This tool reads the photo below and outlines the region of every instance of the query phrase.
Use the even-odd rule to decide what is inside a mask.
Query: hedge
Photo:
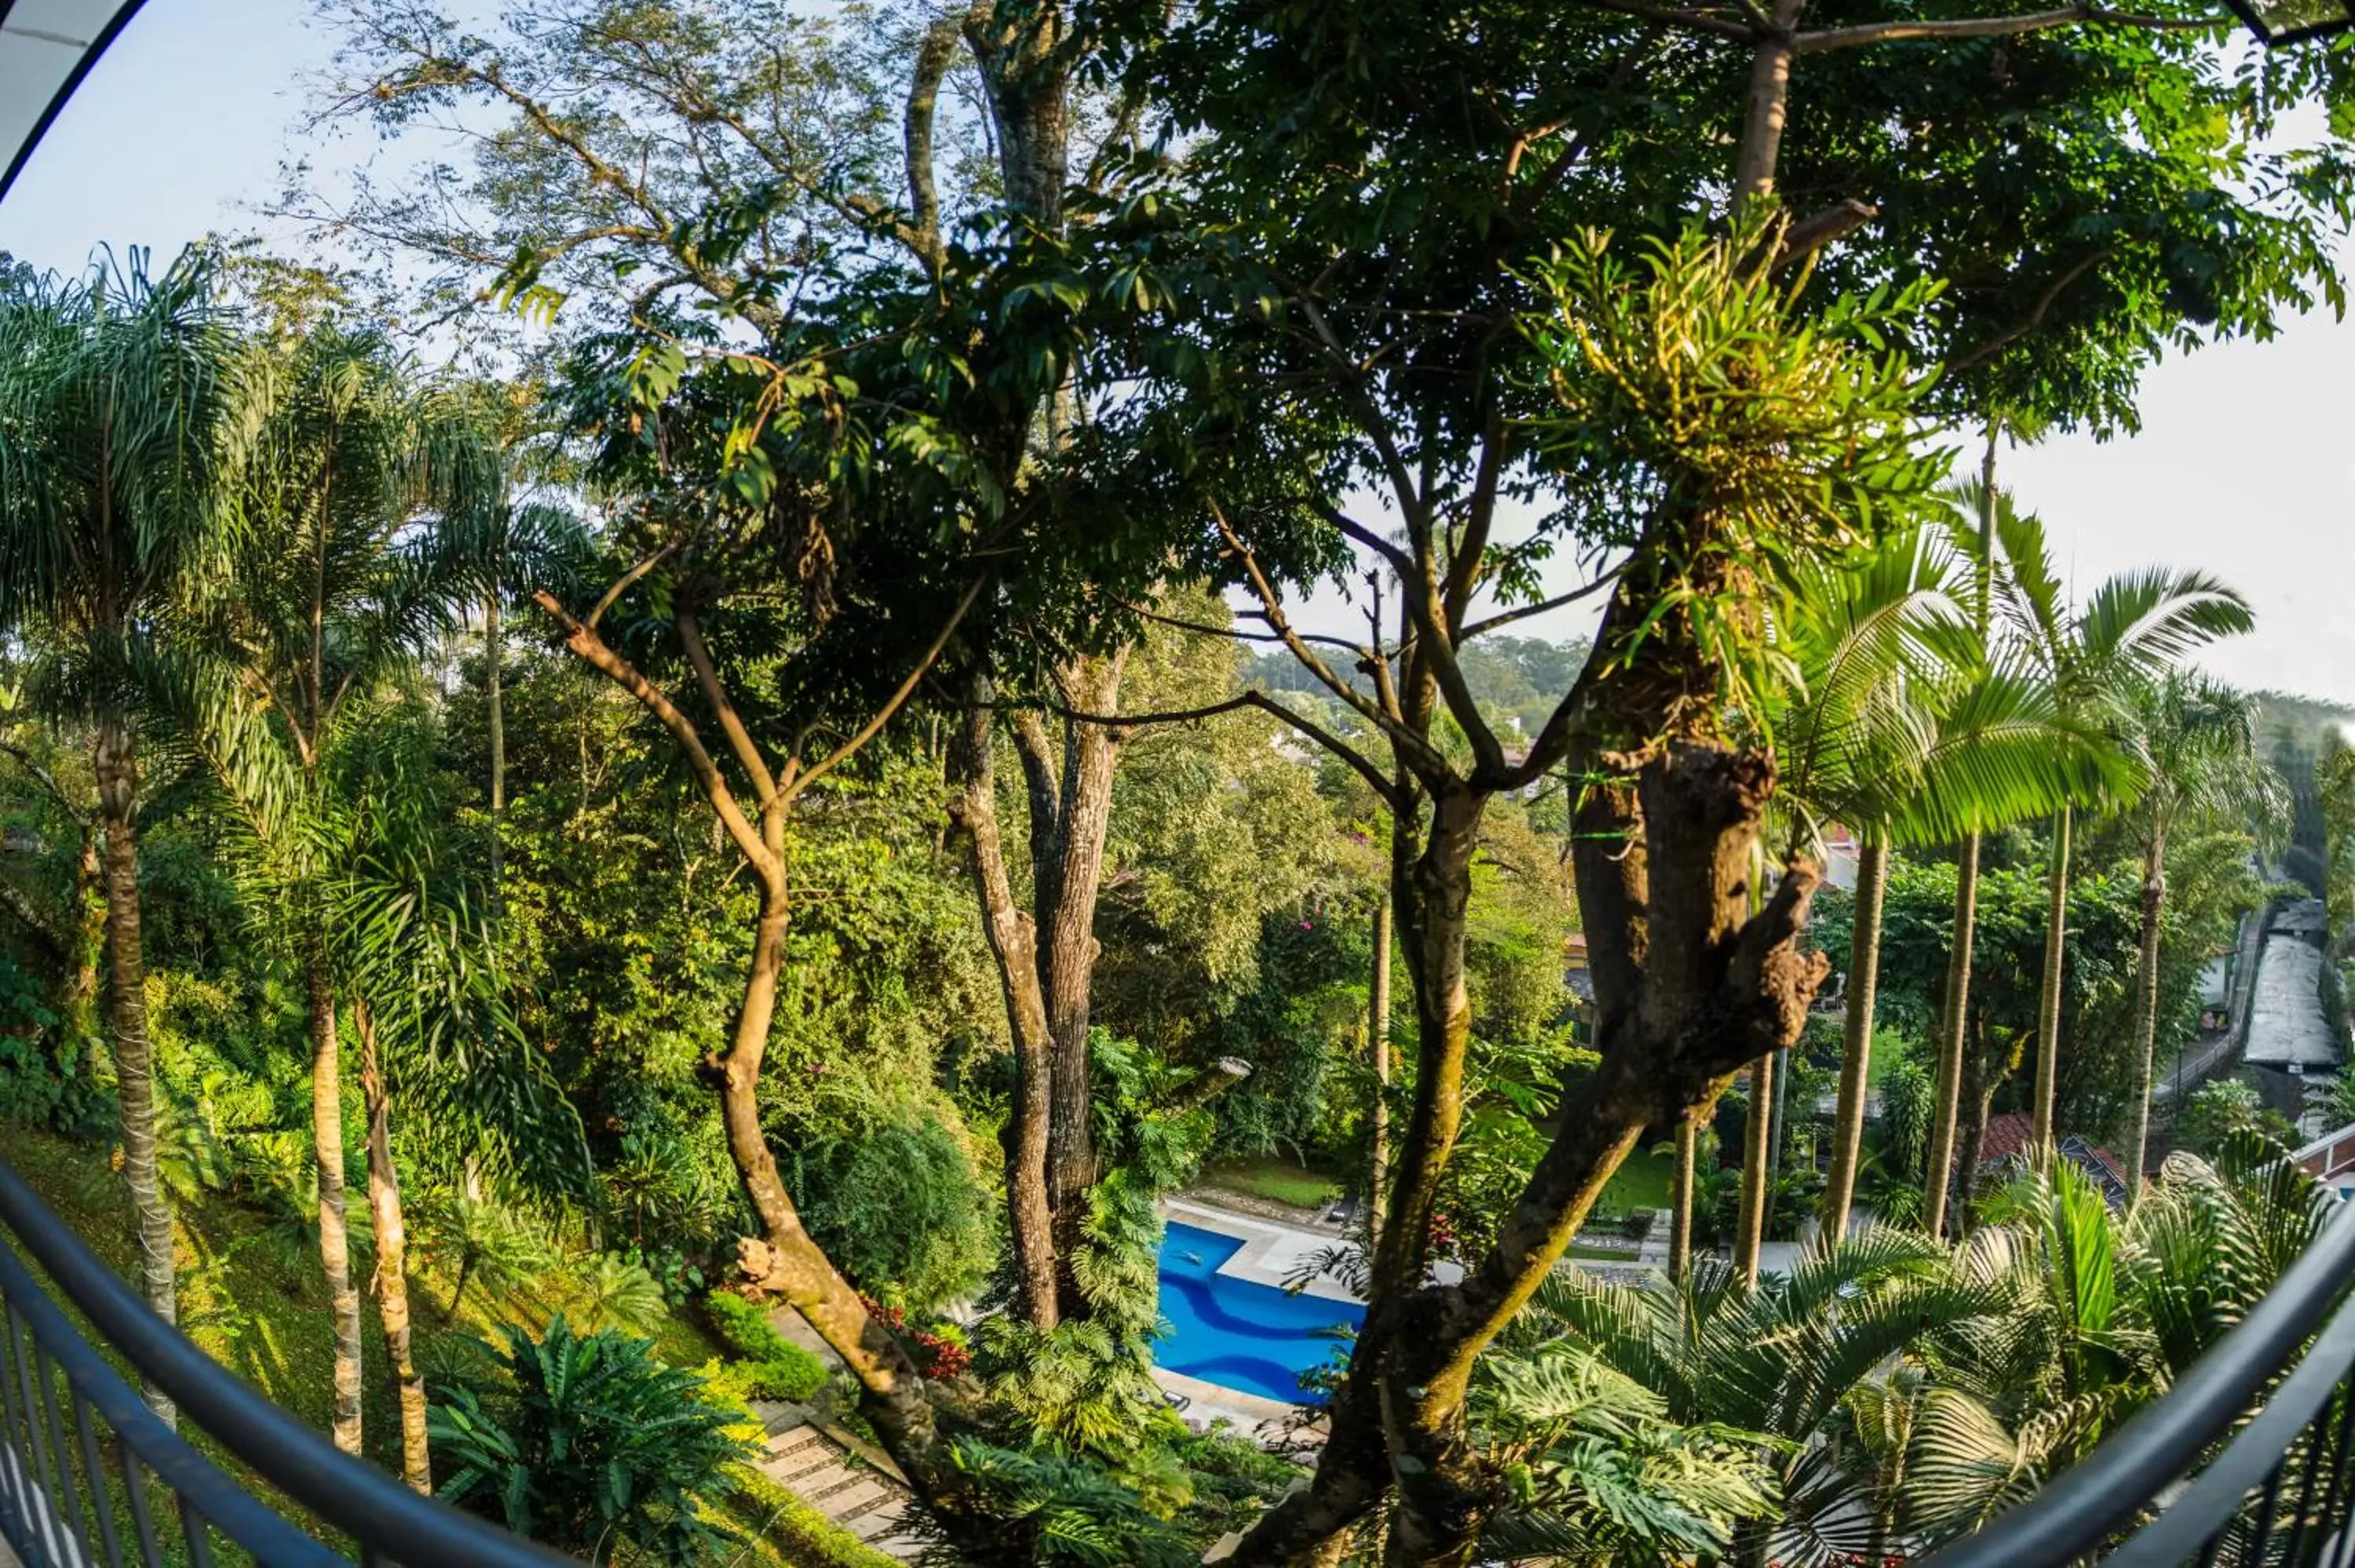
[[[741,1360],[725,1370],[725,1379],[741,1398],[796,1402],[808,1399],[826,1384],[829,1373],[816,1357],[786,1339],[770,1324],[765,1308],[728,1292],[715,1291],[705,1297],[704,1307],[719,1339]]]

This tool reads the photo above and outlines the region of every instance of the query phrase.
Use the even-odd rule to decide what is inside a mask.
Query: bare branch
[[[1506,610],[1466,627],[1456,638],[1459,645],[1483,634],[1510,624],[1578,602],[1612,585],[1617,579],[1619,567],[1599,575],[1594,581],[1550,599]]]
[[[936,662],[979,595],[987,579],[986,576],[975,577],[930,644],[900,684],[858,731],[813,767],[794,777],[789,765],[789,776],[782,789],[787,802],[855,754],[878,734],[910,699]]]
[[[714,810],[745,860],[768,881],[783,876],[783,864],[744,813],[690,719],[624,657],[605,643],[592,625],[574,618],[551,593],[541,589],[533,598],[564,629],[566,646],[630,694],[658,719],[678,745]]]
[[[1762,29],[1749,22],[1740,22],[1702,12],[1651,5],[1643,0],[1586,0],[1598,8],[1689,30],[1710,34],[1744,43],[1754,43],[1762,35]]]
[[[2222,14],[2202,17],[2176,17],[2108,11],[2083,4],[2054,10],[2005,16],[1875,23],[1795,35],[1794,52],[1810,54],[1895,42],[2015,36],[2079,24],[2145,30],[2213,30],[2232,26],[2231,17]]]
[[[1973,368],[1994,357],[2009,345],[2041,326],[2066,290],[2105,258],[2106,250],[2097,250],[2066,270],[2047,287],[2024,318],[1946,365],[1945,371],[1950,374]]]
[[[1418,767],[1446,772],[1448,764],[1425,739],[1334,673],[1330,667],[1312,651],[1304,638],[1293,630],[1282,611],[1279,599],[1248,545],[1243,542],[1220,507],[1214,502],[1209,503],[1212,515],[1230,547],[1244,564],[1253,591],[1271,627],[1281,635],[1295,657],[1334,694],[1386,734],[1403,757],[1412,756]]]
[[[1385,804],[1397,811],[1406,809],[1396,786],[1359,750],[1327,729],[1281,704],[1264,692],[1254,689],[1225,701],[1190,709],[1143,714],[1105,715],[1083,713],[1058,706],[1056,711],[1069,720],[1115,728],[1193,722],[1247,708],[1266,712],[1316,742],[1359,774]]]
[[[652,556],[642,561],[613,584],[601,598],[582,624],[592,632],[598,628],[602,617],[625,591],[651,571],[675,549],[676,546],[666,546]],[[537,596],[544,601],[548,596]]]
[[[1854,198],[1845,198],[1838,203],[1788,226],[1769,270],[1779,270],[1799,262],[1879,216],[1879,207]]]
[[[23,747],[12,742],[0,740],[0,755],[12,758],[46,790],[78,826],[90,827],[92,820],[89,811],[75,802],[48,769]]]
[[[937,275],[943,262],[939,201],[933,161],[934,117],[938,92],[960,38],[960,20],[946,16],[935,20],[919,46],[904,116],[904,146],[912,215],[912,242],[927,269]]]
[[[765,818],[777,790],[775,779],[721,683],[700,631],[699,622],[683,597],[674,619],[687,659],[730,747],[757,791],[756,810]],[[781,850],[782,845],[772,842],[772,848]],[[764,828],[772,827],[764,819]]]

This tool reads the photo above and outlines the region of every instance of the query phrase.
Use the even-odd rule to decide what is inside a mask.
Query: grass
[[[1567,1248],[1567,1255],[1572,1258],[1621,1263],[1635,1263],[1638,1257],[1635,1249],[1612,1249],[1575,1243]]]
[[[1673,1155],[1668,1151],[1640,1149],[1631,1153],[1604,1189],[1593,1208],[1597,1214],[1625,1214],[1636,1210],[1654,1210],[1667,1207],[1670,1201],[1674,1167]]]
[[[190,1340],[277,1404],[323,1434],[331,1424],[334,1355],[329,1304],[314,1245],[260,1208],[222,1193],[176,1206],[179,1323]],[[45,1202],[109,1267],[137,1284],[135,1230],[127,1192],[109,1163],[109,1150],[34,1127],[8,1126],[9,1160]],[[770,1538],[753,1541],[750,1562],[762,1564],[868,1567],[881,1561],[809,1510],[741,1497],[732,1509],[745,1525],[770,1527]],[[503,1302],[476,1287],[457,1320],[446,1312],[450,1282],[413,1268],[409,1283],[416,1354],[429,1370],[435,1364],[434,1346],[487,1333],[502,1314],[540,1322],[547,1313],[540,1300]],[[400,1412],[374,1301],[363,1299],[363,1387],[366,1456],[397,1476],[400,1468]],[[183,1422],[180,1432],[212,1461],[304,1529],[343,1548],[336,1534],[272,1489],[193,1424]],[[693,1369],[726,1352],[692,1310],[671,1312],[655,1335],[657,1355]],[[168,1499],[157,1494],[158,1525],[168,1538],[177,1531]],[[213,1544],[225,1565],[246,1560],[218,1534]],[[134,1386],[130,1367],[93,1336],[90,1337]],[[179,1561],[186,1549],[167,1539],[165,1555]],[[365,1285],[367,1259],[355,1258],[355,1275]],[[87,1336],[89,1326],[51,1289]]]
[[[1231,1158],[1212,1161],[1205,1168],[1202,1182],[1232,1192],[1301,1208],[1318,1208],[1334,1201],[1342,1191],[1337,1179],[1277,1156]]]

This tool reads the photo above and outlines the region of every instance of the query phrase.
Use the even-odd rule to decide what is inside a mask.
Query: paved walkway
[[[799,1405],[757,1402],[753,1407],[770,1432],[757,1467],[844,1529],[883,1553],[901,1561],[914,1561],[925,1543],[901,1528],[914,1502],[907,1485],[867,1458],[829,1438],[808,1420],[807,1413]]]

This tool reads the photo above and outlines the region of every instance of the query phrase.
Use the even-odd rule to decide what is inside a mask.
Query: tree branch
[[[0,755],[12,758],[45,789],[78,826],[90,827],[92,821],[91,814],[72,800],[48,769],[23,747],[13,742],[0,740]]]
[[[680,747],[715,811],[745,858],[765,879],[783,875],[783,865],[741,809],[690,719],[625,658],[604,642],[593,626],[573,617],[550,592],[539,590],[534,599],[564,630],[567,647],[632,695],[661,722]]]
[[[2232,25],[2231,17],[2222,15],[2194,18],[2114,12],[2082,4],[2055,10],[2004,16],[1929,21],[1892,21],[1796,34],[1793,45],[1796,54],[1810,54],[1895,42],[2014,36],[2074,25],[2090,25],[2147,30],[2210,30]]]
[[[1616,581],[1618,567],[1599,576],[1594,581],[1550,599],[1504,611],[1466,627],[1456,639],[1460,644],[1489,631],[1582,600]]]
[[[940,207],[933,161],[933,135],[937,94],[961,37],[960,19],[946,16],[936,19],[924,36],[917,52],[911,88],[904,112],[903,139],[912,216],[911,227],[913,247],[929,270],[937,276],[944,259],[940,222]]]
[[[733,753],[757,791],[756,810],[764,815],[777,790],[775,779],[722,685],[700,632],[699,622],[683,598],[674,618],[687,658]]]
[[[1055,710],[1066,719],[1115,728],[1193,722],[1247,708],[1267,712],[1326,748],[1365,778],[1379,798],[1394,810],[1403,810],[1394,785],[1363,754],[1335,735],[1274,700],[1267,694],[1254,688],[1225,701],[1188,709],[1130,715],[1099,715],[1084,713],[1058,705]]]
[[[1651,5],[1642,0],[1587,0],[1588,4],[1603,9],[1669,26],[1709,34],[1744,43],[1755,43],[1762,33],[1755,26],[1700,12]]]
[[[2024,318],[1946,365],[1945,372],[1951,374],[1973,368],[1989,360],[2011,344],[2039,328],[2068,288],[2107,256],[2107,250],[2096,250],[2062,272],[2048,286]]]
[[[781,791],[788,802],[863,747],[903,706],[935,663],[988,579],[982,576],[975,577],[921,658],[895,691],[856,733],[811,768],[794,777],[791,765]]]

